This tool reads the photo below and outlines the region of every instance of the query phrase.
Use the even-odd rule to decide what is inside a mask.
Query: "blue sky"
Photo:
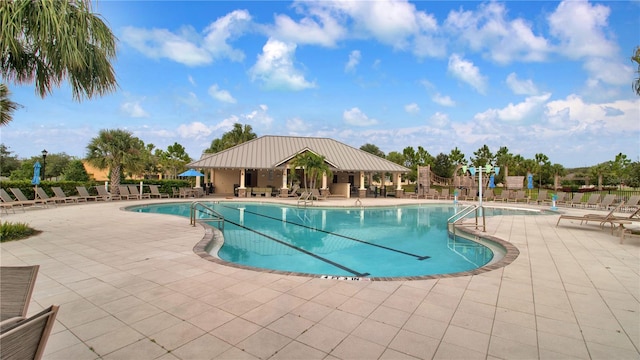
[[[501,145],[528,159],[541,152],[565,167],[589,166],[613,159],[620,151],[636,162],[640,156],[640,98],[632,92],[631,83],[637,69],[629,59],[640,42],[640,1],[582,1],[574,0],[561,2],[539,1],[478,2],[474,1],[338,1],[334,2],[224,1],[159,2],[143,1],[99,1],[93,10],[102,15],[118,39],[118,57],[113,63],[119,84],[118,92],[92,100],[74,102],[66,84],[44,99],[36,96],[33,86],[9,84],[13,100],[23,105],[10,125],[0,129],[1,141],[20,157],[38,156],[41,150],[84,157],[88,142],[102,129],[125,128],[144,141],[162,149],[178,141],[194,159],[236,122],[251,125],[257,135],[284,135],[328,137],[356,147],[371,142],[387,153],[421,145],[434,156],[457,147],[468,157],[485,144],[495,153]]]

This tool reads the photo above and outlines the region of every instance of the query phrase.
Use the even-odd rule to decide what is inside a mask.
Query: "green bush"
[[[40,233],[40,231],[34,229],[29,226],[25,223],[17,223],[5,222],[0,224],[0,242],[5,242],[24,239],[29,237]]]

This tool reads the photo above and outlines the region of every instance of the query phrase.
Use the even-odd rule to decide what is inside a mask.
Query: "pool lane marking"
[[[355,270],[349,268],[333,261],[296,246],[281,240],[275,238],[271,236],[258,231],[247,227],[238,223],[236,223],[225,218],[225,221],[231,224],[250,231],[276,242],[313,257],[329,264],[346,271],[356,276],[361,277],[365,277],[371,274],[368,273],[361,273]]]
[[[328,231],[311,227],[306,225],[297,223],[266,215],[261,214],[254,212],[245,210],[245,213],[250,213],[259,216],[265,217],[274,220],[287,223],[298,226],[321,232],[354,241],[359,242],[363,244],[372,246],[384,249],[390,251],[414,257],[418,260],[422,260],[429,259],[431,256],[423,256],[407,252],[382,245],[372,243],[362,240]],[[240,209],[220,204],[217,204],[223,207],[240,211]]]

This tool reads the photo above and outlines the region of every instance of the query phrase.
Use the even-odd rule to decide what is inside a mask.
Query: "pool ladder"
[[[190,210],[190,225],[195,226],[198,221],[203,222],[215,222],[219,230],[224,231],[224,217],[213,209],[205,204],[199,201],[195,201],[191,203]],[[197,214],[204,214],[204,217],[198,217]]]
[[[464,208],[457,212],[447,220],[447,226],[450,233],[455,237],[456,225],[473,227],[477,230],[481,228],[483,232],[486,232],[486,223],[484,207],[477,205],[471,205]],[[474,212],[475,222],[471,223],[463,223],[464,219]]]

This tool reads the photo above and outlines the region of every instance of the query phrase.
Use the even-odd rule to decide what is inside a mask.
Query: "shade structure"
[[[204,176],[204,174],[203,174],[198,171],[194,169],[190,169],[186,171],[178,175],[178,176],[185,177],[193,177]]]
[[[533,176],[530,172],[527,176],[527,187],[528,189],[532,189],[533,187]]]
[[[40,172],[41,166],[39,162],[40,161],[36,161],[34,165],[33,164],[34,170],[34,174],[31,183],[33,184],[31,185],[36,185],[40,184]]]

